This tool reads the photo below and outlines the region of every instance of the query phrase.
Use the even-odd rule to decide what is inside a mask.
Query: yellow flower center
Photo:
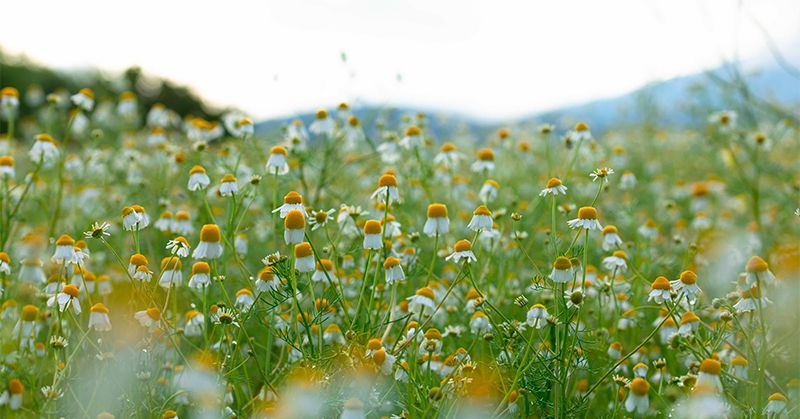
[[[428,218],[447,218],[448,212],[446,205],[437,203],[428,205],[427,214]]]
[[[206,224],[201,228],[200,237],[201,242],[217,243],[221,241],[221,232],[219,228],[216,224]]]

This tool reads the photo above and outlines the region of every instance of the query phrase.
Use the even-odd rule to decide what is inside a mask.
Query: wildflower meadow
[[[799,333],[800,213],[798,209],[800,138],[796,120],[755,105],[733,110],[706,109],[701,127],[668,128],[643,124],[593,131],[592,121],[511,125],[489,132],[455,131],[442,136],[431,128],[431,116],[413,112],[391,119],[380,113],[367,117],[344,103],[265,131],[244,114],[232,112],[215,119],[180,114],[160,103],[144,106],[133,91],[96,95],[92,88],[55,92],[29,91],[25,85],[2,88],[0,155],[0,409],[3,417],[178,418],[336,418],[655,417],[660,418],[797,417],[800,392]]]

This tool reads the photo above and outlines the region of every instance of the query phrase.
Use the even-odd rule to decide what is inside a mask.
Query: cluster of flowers
[[[663,132],[639,145],[611,132],[600,142],[582,122],[559,138],[548,123],[533,131],[501,129],[476,149],[472,160],[462,151],[479,145],[456,132],[433,153],[437,137],[425,115],[404,116],[395,127],[380,119],[367,128],[346,103],[331,113],[321,109],[308,125],[298,118],[278,133],[257,134],[252,120],[239,113],[227,114],[220,123],[177,115],[160,104],[143,111],[134,92],[96,105],[94,92],[84,88],[72,96],[27,94],[28,106],[45,110],[34,117],[19,118],[19,90],[5,87],[0,94],[0,110],[7,133],[0,141],[0,277],[2,281],[0,403],[9,409],[61,416],[272,417],[588,416],[657,415],[678,417],[793,416],[800,387],[792,345],[797,342],[795,298],[799,253],[796,216],[782,209],[786,196],[778,185],[795,162],[786,157],[798,151],[798,133],[779,123],[754,133],[738,127],[735,112],[714,113],[704,137]],[[612,166],[624,169],[618,181]]]

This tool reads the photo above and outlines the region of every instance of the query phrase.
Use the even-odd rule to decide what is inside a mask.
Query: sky
[[[486,120],[503,120],[562,106],[625,93],[652,81],[693,73],[734,59],[771,65],[768,42],[756,22],[763,26],[779,49],[789,56],[800,48],[800,0],[632,0],[628,1],[380,0],[197,1],[143,0],[127,2],[79,0],[64,2],[27,0],[1,4],[0,46],[8,53],[23,54],[38,62],[66,69],[92,67],[115,72],[136,64],[147,72],[187,85],[215,105],[236,107],[259,119],[284,116],[346,102],[353,104],[401,105],[426,110],[447,110]]]

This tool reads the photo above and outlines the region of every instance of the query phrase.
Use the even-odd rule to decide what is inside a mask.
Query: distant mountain
[[[555,109],[520,118],[514,122],[522,126],[531,126],[545,122],[564,128],[572,125],[579,120],[588,122],[594,132],[602,132],[612,127],[624,127],[648,122],[658,126],[686,127],[699,126],[704,123],[709,112],[722,109],[745,110],[744,114],[751,115],[748,104],[758,104],[757,109],[770,109],[772,114],[797,120],[800,116],[800,78],[779,67],[771,67],[742,74],[736,66],[727,65],[709,71],[652,83],[634,91],[623,95]],[[453,135],[469,133],[480,140],[498,128],[502,124],[477,121],[467,116],[439,111],[426,111],[429,132],[437,138],[447,138]],[[405,115],[414,115],[418,111],[405,108],[389,108],[373,106],[363,106],[353,110],[354,114],[364,121],[382,121],[390,126]],[[314,120],[314,113],[308,111],[293,118],[280,118],[263,121],[256,124],[256,131],[263,134],[276,133],[293,119],[301,119],[307,125]]]
[[[647,121],[663,126],[697,126],[704,122],[710,110],[732,109],[740,110],[750,102],[769,108],[785,117],[798,118],[797,106],[800,102],[800,79],[780,68],[776,67],[751,72],[743,75],[733,66],[724,66],[714,70],[654,83],[620,96],[543,112],[524,119],[526,122],[545,121],[559,125],[571,125],[577,118],[588,121],[593,130],[603,131],[613,126],[617,127],[637,124]]]

